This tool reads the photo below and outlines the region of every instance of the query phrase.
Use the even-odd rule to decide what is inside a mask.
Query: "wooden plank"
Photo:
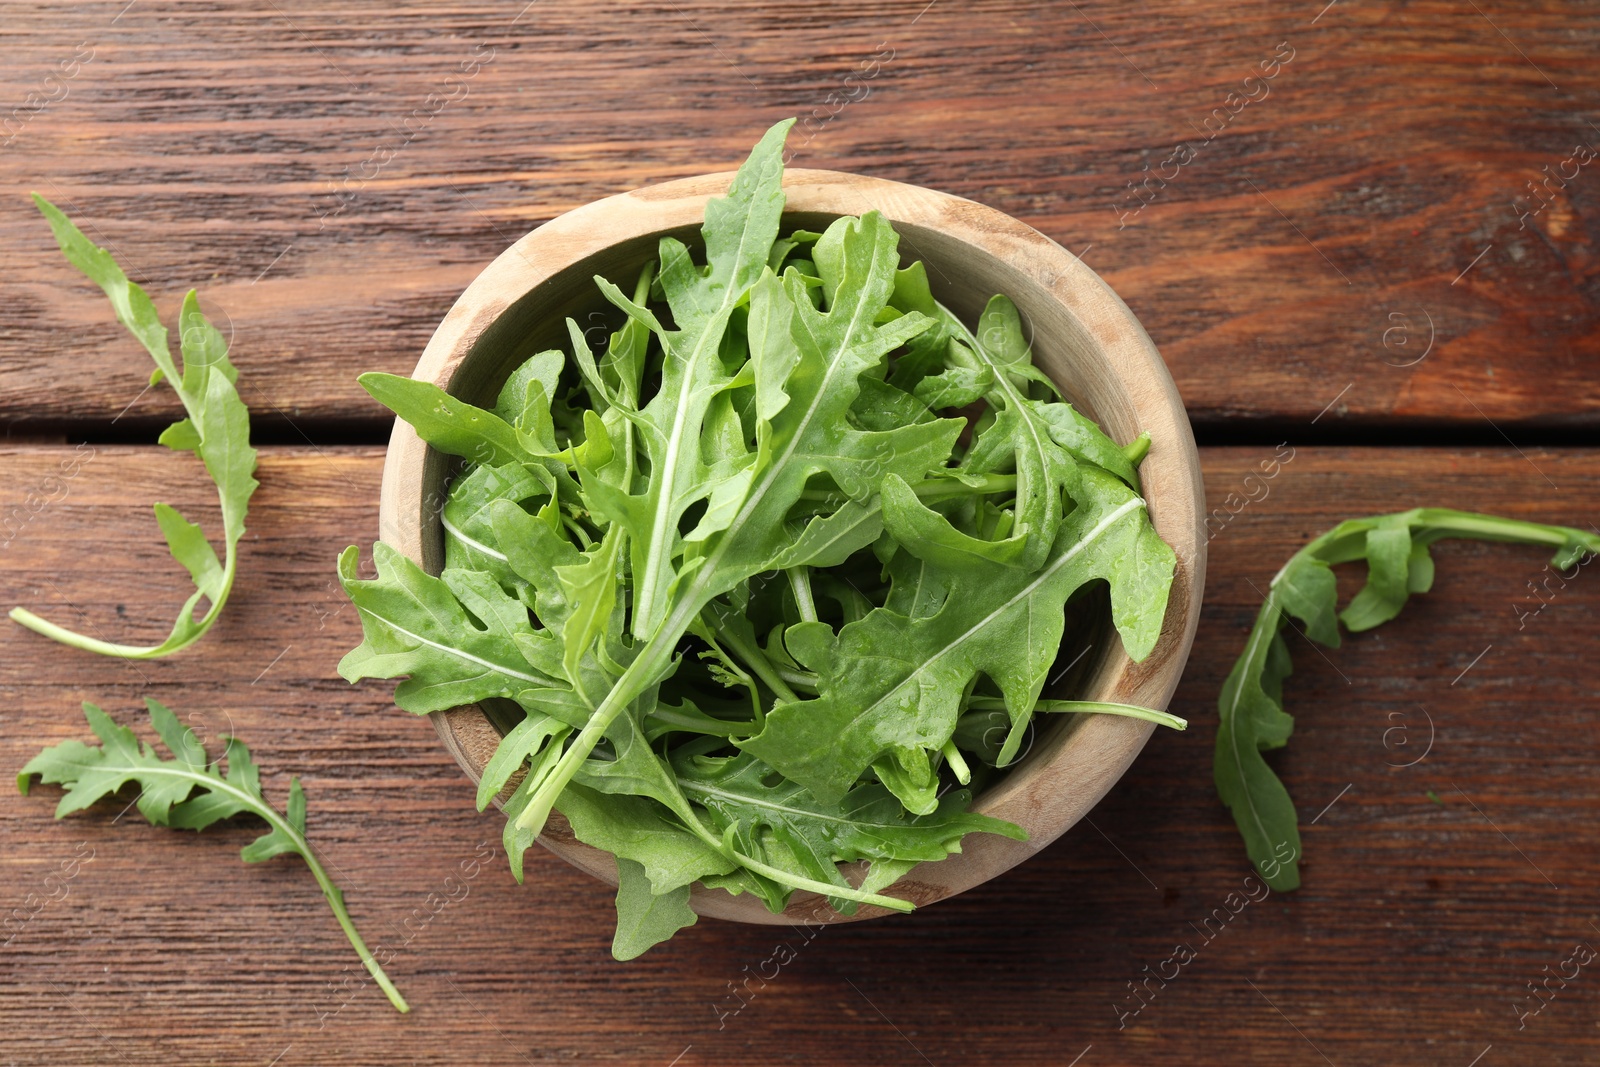
[[[499,854],[499,819],[473,811],[472,792],[424,723],[392,708],[383,685],[345,686],[333,667],[359,629],[330,580],[337,550],[374,536],[380,454],[371,448],[265,450],[236,596],[215,632],[185,655],[131,666],[63,649],[9,624],[0,627],[0,767],[15,768],[45,744],[86,734],[75,704],[92,699],[132,723],[143,695],[165,700],[212,736],[236,730],[260,756],[270,797],[299,774],[310,799],[310,825],[368,938],[397,952],[389,971],[416,1009],[401,1019],[372,987],[329,988],[354,959],[306,873],[289,859],[246,868],[235,853],[256,831],[233,824],[195,835],[152,829],[112,804],[56,824],[49,787],[24,798],[0,790],[0,904],[12,921],[0,959],[0,1026],[7,1056],[20,1063],[205,1062],[308,1064],[515,1062],[574,1057],[600,1062],[769,1063],[1110,1063],[1471,1064],[1517,1063],[1588,1064],[1600,1053],[1592,965],[1519,1028],[1514,1002],[1581,943],[1600,945],[1592,903],[1600,830],[1592,817],[1598,697],[1590,675],[1600,624],[1593,570],[1533,599],[1545,560],[1531,547],[1443,544],[1437,587],[1395,622],[1323,657],[1295,638],[1290,697],[1299,733],[1276,761],[1300,807],[1308,859],[1302,892],[1240,904],[1249,866],[1210,780],[1215,696],[1272,570],[1308,537],[1343,517],[1428,502],[1587,525],[1600,490],[1597,452],[1301,449],[1262,490],[1243,482],[1272,449],[1208,449],[1206,482],[1214,504],[1247,489],[1254,497],[1213,538],[1205,617],[1175,709],[1194,723],[1186,734],[1161,733],[1090,820],[1021,868],[975,891],[907,918],[794,934],[706,921],[634,964],[611,962],[609,893],[551,857],[530,855],[526,886],[514,885]],[[0,522],[35,493],[36,516],[8,537],[0,596],[129,640],[157,636],[183,593],[143,502],[163,498],[203,522],[216,517],[190,460],[153,448],[100,447],[59,482],[72,448],[0,449]],[[1128,984],[1162,970],[1180,943],[1197,954],[1135,1016]]]
[[[978,199],[1033,223],[1100,270],[1140,316],[1169,361],[1202,432],[1262,420],[1337,428],[1445,424],[1476,431],[1592,428],[1599,422],[1596,179],[1573,153],[1593,143],[1600,14],[1592,5],[1545,0],[1502,11],[1435,0],[1399,5],[1226,6],[1162,0],[1141,4],[813,4],[785,12],[762,3],[593,6],[561,0],[488,6],[412,1],[387,5],[382,20],[343,0],[291,12],[281,6],[142,0],[134,6],[19,8],[6,19],[5,93],[15,109],[0,136],[0,239],[11,252],[0,335],[0,423],[14,433],[69,423],[147,433],[173,417],[173,396],[146,387],[147,358],[113,323],[101,298],[64,265],[23,193],[35,188],[67,208],[173,311],[185,286],[196,285],[230,336],[259,425],[286,443],[382,432],[382,415],[353,382],[361,370],[408,371],[443,312],[481,267],[522,233],[568,208],[639,185],[731,166],[771,120],[816,111],[795,160],[922,184]],[[1537,200],[1527,186],[1557,174]]]

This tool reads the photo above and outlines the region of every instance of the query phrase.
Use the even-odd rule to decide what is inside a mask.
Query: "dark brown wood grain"
[[[796,934],[705,921],[632,965],[611,962],[609,891],[551,857],[530,853],[526,886],[513,884],[499,851],[500,818],[474,812],[471,790],[425,723],[393,708],[384,685],[346,686],[333,669],[360,629],[331,580],[336,552],[375,535],[380,451],[364,448],[265,449],[235,595],[216,630],[192,650],[163,662],[128,665],[62,648],[8,623],[0,625],[0,768],[14,769],[43,745],[88,734],[75,705],[92,699],[132,723],[146,695],[168,702],[210,736],[236,731],[259,756],[269,797],[300,775],[310,802],[309,826],[369,940],[396,950],[390,973],[416,1009],[398,1017],[372,986],[330,991],[354,958],[305,870],[290,858],[247,868],[236,857],[255,829],[231,824],[196,835],[151,828],[113,804],[55,823],[55,789],[0,794],[0,904],[11,921],[0,956],[0,1060],[18,1063],[500,1064],[566,1059],[616,1063],[1273,1064],[1579,1065],[1600,1058],[1600,974],[1590,965],[1520,1030],[1515,1001],[1582,942],[1600,946],[1595,907],[1597,698],[1592,663],[1600,627],[1594,570],[1533,598],[1545,558],[1531,547],[1450,543],[1438,547],[1439,583],[1394,622],[1325,655],[1294,637],[1289,700],[1299,730],[1276,762],[1300,808],[1307,857],[1302,891],[1247,904],[1208,941],[1195,927],[1247,886],[1248,863],[1210,779],[1215,696],[1274,568],[1305,539],[1345,516],[1430,502],[1587,526],[1600,490],[1600,457],[1585,451],[1302,449],[1213,538],[1204,619],[1174,710],[1192,721],[1186,734],[1161,733],[1091,818],[1013,873],[913,916]],[[216,515],[191,460],[156,448],[98,446],[72,479],[58,480],[72,446],[0,449],[0,519],[39,504],[0,549],[0,606],[18,603],[119,639],[157,637],[182,598],[183,574],[167,559],[146,503],[163,498],[204,522]],[[1206,449],[1208,497],[1224,502],[1271,449]],[[1198,953],[1135,1017],[1129,988],[1182,944]],[[39,898],[65,885],[65,895],[26,918]],[[76,877],[44,881],[77,856]],[[795,959],[774,969],[780,940]]]
[[[798,162],[918,183],[977,199],[1026,220],[1086,259],[1132,305],[1167,358],[1203,434],[1264,422],[1338,430],[1445,428],[1482,435],[1592,430],[1598,421],[1600,178],[1574,151],[1600,142],[1600,10],[1588,3],[1464,4],[1451,0],[1238,5],[1183,0],[860,4],[421,3],[292,5],[113,0],[103,4],[5,6],[0,110],[0,295],[0,426],[13,435],[63,428],[148,435],[175,412],[170,392],[145,389],[148,360],[112,321],[101,298],[64,265],[24,194],[34,188],[67,209],[171,310],[191,284],[230,335],[259,428],[283,442],[376,439],[383,416],[353,382],[361,370],[408,371],[441,315],[483,264],[534,225],[605,194],[732,165],[766,125],[784,115],[818,116],[795,136]],[[1527,189],[1554,173],[1540,200]]]

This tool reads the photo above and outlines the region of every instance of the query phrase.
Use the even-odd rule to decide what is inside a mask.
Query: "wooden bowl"
[[[1099,640],[1072,697],[1165,708],[1186,662],[1199,616],[1205,566],[1203,490],[1198,456],[1180,395],[1152,342],[1130,310],[1092,270],[1038,231],[993,209],[953,196],[890,181],[818,170],[791,170],[785,174],[785,226],[821,230],[835,217],[878,209],[901,234],[902,258],[926,260],[934,295],[970,324],[995,292],[1010,295],[1031,327],[1036,363],[1119,443],[1148,430],[1155,442],[1140,470],[1154,527],[1176,552],[1177,567],[1161,638],[1145,662],[1134,664],[1115,640]],[[464,292],[435,332],[413,374],[473,403],[490,406],[511,370],[540,349],[567,348],[566,316],[584,327],[615,328],[616,316],[595,290],[593,274],[630,281],[655,253],[659,237],[671,235],[695,246],[707,199],[727,193],[732,172],[673,181],[600,200],[562,215],[525,236],[491,263]],[[1047,716],[1029,754],[975,800],[975,810],[1016,823],[1030,835],[1024,843],[981,833],[966,837],[961,854],[919,866],[887,892],[923,905],[960,893],[1007,870],[1052,842],[1094,806],[1137,756],[1154,727],[1146,722],[1111,715]],[[442,566],[443,544],[438,512],[452,460],[431,450],[405,422],[397,420],[383,470],[380,537],[436,575]],[[695,886],[691,903],[701,915],[757,923],[843,920],[813,894],[796,893],[784,916],[773,915],[755,897]],[[433,714],[441,740],[476,782],[501,736],[477,705]],[[617,882],[614,857],[577,842],[561,816],[553,815],[541,840],[548,849],[606,882]],[[862,906],[854,919],[886,914],[884,909]]]

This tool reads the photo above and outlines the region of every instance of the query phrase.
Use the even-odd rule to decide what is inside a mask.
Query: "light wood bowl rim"
[[[1103,656],[1084,698],[1165,708],[1178,682],[1195,636],[1205,576],[1204,496],[1197,450],[1181,398],[1160,355],[1133,313],[1098,275],[1047,236],[1001,212],[952,195],[892,181],[829,171],[796,169],[785,172],[786,213],[855,214],[877,208],[901,229],[903,250],[920,259],[909,234],[927,231],[961,242],[996,271],[1020,273],[1025,295],[1043,300],[1035,285],[1082,330],[1111,387],[1118,418],[1095,413],[1119,441],[1131,438],[1133,430],[1117,435],[1111,422],[1129,423],[1150,432],[1156,443],[1140,469],[1152,521],[1179,558],[1169,608],[1157,648],[1137,665],[1118,646]],[[889,891],[921,906],[955,895],[1000,874],[1051,843],[1093,808],[1137,756],[1155,727],[1140,720],[1098,715],[1074,716],[999,783],[979,796],[973,809],[1015,822],[1030,833],[1025,843],[985,834],[968,836],[961,852],[937,863],[922,863]],[[501,254],[469,285],[435,331],[412,376],[448,388],[486,328],[517,300],[564,269],[620,241],[699,224],[708,198],[726,193],[731,171],[676,180],[609,197],[565,213],[532,231]],[[380,538],[421,564],[425,523],[437,523],[421,494],[428,447],[406,423],[397,419],[385,459],[380,504]],[[784,915],[774,915],[749,894],[737,896],[695,885],[691,902],[700,915],[761,924],[844,921],[890,914],[882,908],[863,907],[852,917],[838,916],[813,894],[797,893]],[[442,742],[475,783],[498,735],[480,708],[469,706],[431,715]],[[558,814],[539,841],[573,865],[615,885],[615,860],[610,854],[579,843]],[[1009,291],[1026,312],[1030,300]]]

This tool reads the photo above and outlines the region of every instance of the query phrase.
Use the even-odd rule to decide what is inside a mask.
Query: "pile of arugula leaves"
[[[819,893],[844,914],[864,903],[905,911],[911,903],[881,892],[916,863],[946,857],[970,831],[1023,837],[1019,827],[968,811],[972,779],[1016,760],[1036,710],[1128,714],[1180,727],[1181,720],[1147,709],[1040,699],[1063,638],[1067,602],[1092,582],[1108,584],[1112,619],[1130,656],[1143,659],[1160,636],[1175,556],[1150,525],[1135,469],[1149,438],[1119,448],[1033,365],[1017,308],[997,295],[971,330],[934,299],[921,262],[900,269],[899,236],[877,211],[781,236],[783,143],[792,119],[767,131],[724,197],[707,203],[701,254],[668,237],[629,293],[603,277],[594,281],[625,321],[598,354],[569,319],[571,352],[541,351],[512,372],[492,409],[476,407],[424,381],[371,373],[361,383],[436,449],[464,460],[442,507],[446,565],[436,577],[382,542],[373,546],[377,578],[358,579],[356,546],[340,557],[340,573],[366,638],[339,665],[346,679],[399,678],[397,704],[419,714],[480,702],[512,710],[479,787],[479,808],[508,791],[506,843],[514,874],[554,808],[580,839],[619,858],[617,958],[631,958],[692,922],[690,883],[752,893],[779,912],[796,889]],[[859,886],[839,870],[845,861],[868,861]]]

